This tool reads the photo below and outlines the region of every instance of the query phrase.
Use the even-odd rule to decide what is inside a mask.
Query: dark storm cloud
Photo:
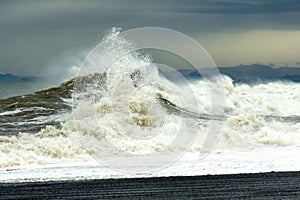
[[[62,70],[75,63],[66,63],[58,61],[69,51],[68,56],[83,49],[88,49],[95,45],[97,41],[101,39],[107,29],[117,26],[127,29],[145,26],[160,26],[174,29],[189,34],[200,34],[204,32],[224,32],[234,30],[244,31],[253,29],[300,30],[300,13],[299,8],[300,2],[296,0],[251,0],[247,1],[227,0],[166,0],[162,1],[122,0],[106,0],[98,1],[94,0],[84,1],[75,0],[45,1],[0,1],[0,73],[8,72],[18,74],[45,74],[50,71],[54,73]]]
[[[121,24],[127,27],[136,26],[140,26],[143,24],[162,24],[172,26],[179,25],[177,19],[184,19],[185,27],[194,26],[197,21],[205,21],[208,28],[210,23],[210,18],[214,23],[216,18],[221,22],[215,26],[222,27],[222,21],[227,19],[232,20],[239,17],[230,15],[241,15],[242,18],[254,18],[257,24],[269,20],[275,19],[279,23],[291,24],[295,25],[299,20],[294,18],[300,13],[300,1],[296,0],[251,0],[247,1],[227,0],[188,0],[184,1],[180,0],[149,1],[133,0],[121,1],[123,0],[113,1],[106,0],[98,1],[93,0],[87,1],[71,1],[62,0],[58,1],[0,1],[0,19],[1,27],[7,28],[11,31],[22,29],[22,30],[43,29],[75,29],[86,28],[97,25],[112,27],[110,26]],[[250,15],[265,16],[260,20],[256,20],[255,16]],[[201,19],[201,16],[205,16],[206,20]],[[198,18],[195,14],[199,14]]]
[[[300,2],[297,0],[239,0],[206,0],[198,1],[188,0],[189,4],[185,6],[182,3],[182,7],[179,7],[178,10],[190,13],[199,13],[222,14],[236,14],[240,15],[255,14],[268,14],[279,13],[300,12]],[[184,1],[179,1],[182,2]]]

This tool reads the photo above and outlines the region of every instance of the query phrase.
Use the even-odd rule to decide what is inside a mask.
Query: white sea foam
[[[6,117],[4,116],[9,115],[16,114],[22,112],[22,109],[15,109],[17,110],[9,111],[2,112],[1,111],[0,116]]]
[[[199,160],[199,153],[187,153],[182,157],[167,168],[153,173],[131,174],[121,173],[110,168],[104,166],[92,160],[87,162],[72,162],[55,164],[35,165],[25,167],[4,168],[0,169],[0,182],[14,182],[51,181],[74,180],[99,179],[114,178],[126,178],[149,177],[180,176],[189,176],[202,175],[250,173],[288,171],[300,171],[300,163],[298,159],[300,155],[300,148],[296,146],[290,146],[288,147],[269,147],[253,149],[254,148],[234,151],[214,152],[210,153],[204,160]],[[134,165],[142,167],[140,162],[138,162]],[[160,158],[162,160],[166,158],[162,155]],[[111,158],[115,160],[119,158]],[[154,165],[160,163],[152,163]]]

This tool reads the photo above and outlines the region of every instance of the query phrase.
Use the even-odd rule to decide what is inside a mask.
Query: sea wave
[[[190,80],[180,84],[170,81],[160,74],[158,67],[153,66],[150,58],[134,53],[124,56],[108,68],[103,68],[101,72],[95,72],[93,67],[89,74],[87,68],[82,75],[63,83],[57,87],[27,95],[0,100],[1,131],[0,135],[0,167],[7,167],[19,165],[40,164],[64,161],[84,161],[92,159],[91,155],[96,155],[101,158],[130,156],[148,154],[154,152],[166,153],[171,152],[189,151],[193,152],[203,150],[203,145],[206,140],[211,121],[215,120],[224,122],[224,126],[217,139],[215,149],[225,149],[251,147],[270,145],[300,145],[300,125],[299,121],[300,109],[300,84],[289,82],[273,82],[248,85],[242,83],[234,84],[231,78],[224,75],[220,76],[220,83],[225,92],[225,110],[224,115],[213,115],[210,92],[204,79]],[[106,49],[102,50],[95,65],[101,65],[101,59],[114,58],[130,47],[129,43],[118,37],[116,30],[104,38]],[[189,143],[182,143],[170,146],[180,132],[188,137],[192,131],[196,131],[196,137]]]

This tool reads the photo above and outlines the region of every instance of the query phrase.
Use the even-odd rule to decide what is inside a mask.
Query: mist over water
[[[96,155],[101,158],[141,155],[157,152],[165,153],[185,151],[196,152],[201,151],[208,132],[212,108],[210,96],[204,79],[195,79],[179,83],[166,79],[159,71],[159,66],[152,64],[150,56],[144,55],[134,52],[120,58],[107,68],[107,60],[117,58],[134,45],[119,37],[119,30],[113,29],[103,40],[105,44],[94,59],[88,61],[89,67],[83,69],[81,76],[63,83],[58,87],[32,94],[0,100],[0,167],[5,167],[21,165],[52,163],[66,161],[83,161],[92,160],[91,155]],[[300,109],[300,83],[274,81],[267,83],[250,84],[243,83],[233,84],[233,80],[229,76],[221,75],[222,84],[224,88],[226,97],[225,108],[225,125],[219,136],[215,150],[256,147],[263,146],[284,146],[300,144]],[[186,146],[169,146],[176,137],[179,130],[188,135],[194,128],[197,134],[192,143]],[[194,117],[181,115],[180,108],[197,113]],[[173,104],[162,105],[158,98],[158,94]],[[95,71],[95,66],[101,66],[101,71]],[[194,100],[187,98],[192,92]],[[189,126],[183,126],[183,122],[187,122]]]

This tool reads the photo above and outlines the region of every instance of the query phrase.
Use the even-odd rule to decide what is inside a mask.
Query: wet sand
[[[0,199],[62,199],[75,198],[80,199],[84,198],[95,199],[275,199],[300,199],[300,172],[271,172],[267,173],[241,174],[219,175],[191,176],[161,177],[151,178],[106,179],[88,180],[36,182],[10,183],[0,183]]]

